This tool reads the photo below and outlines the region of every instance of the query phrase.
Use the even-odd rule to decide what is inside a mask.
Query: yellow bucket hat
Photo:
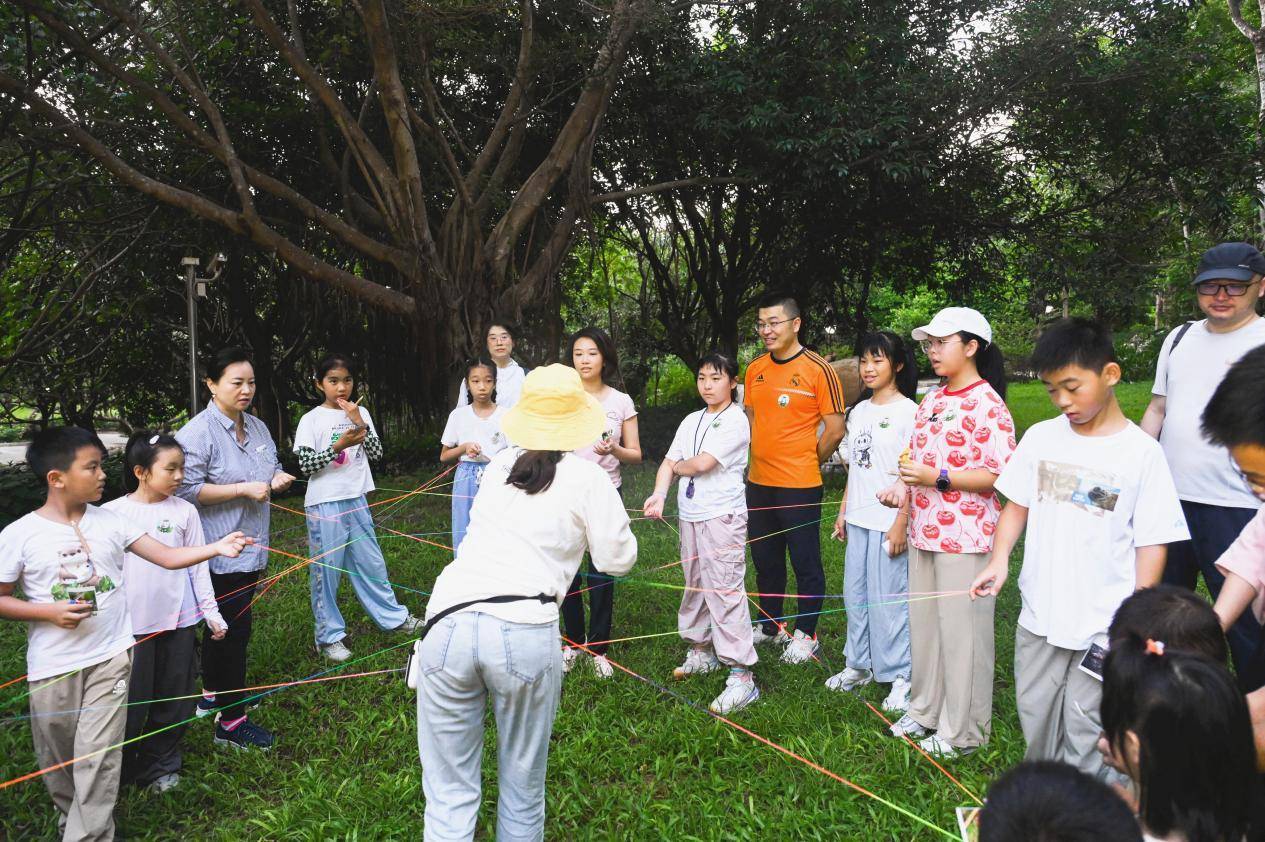
[[[533,369],[525,376],[519,400],[501,419],[502,431],[515,446],[530,450],[571,451],[593,444],[605,431],[606,417],[601,404],[584,390],[578,372],[571,367],[559,363]]]

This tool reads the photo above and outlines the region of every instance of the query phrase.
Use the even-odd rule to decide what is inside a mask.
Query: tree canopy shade
[[[634,35],[649,19],[688,15],[690,4],[653,4],[645,0],[615,0],[607,6],[565,3],[389,3],[385,0],[322,4],[245,0],[226,9],[213,4],[16,1],[13,6],[35,22],[24,41],[8,41],[0,92],[23,106],[23,130],[52,143],[69,143],[126,186],[218,226],[267,250],[302,274],[413,324],[423,389],[442,392],[458,357],[480,346],[483,329],[495,313],[513,319],[553,295],[551,284],[570,243],[575,220],[590,199],[593,146]],[[161,158],[179,154],[183,165],[175,171],[160,165]]]

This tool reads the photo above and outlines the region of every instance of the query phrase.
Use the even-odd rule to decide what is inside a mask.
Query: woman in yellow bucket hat
[[[548,742],[560,697],[562,670],[558,609],[587,549],[600,572],[617,576],[630,571],[638,548],[621,499],[601,466],[570,453],[599,437],[606,421],[602,407],[583,388],[576,370],[557,364],[535,369],[526,376],[519,402],[502,418],[502,430],[513,446],[490,461],[471,511],[469,529],[454,559],[438,576],[427,609],[427,624],[416,650],[418,736],[423,775],[426,838],[469,839],[474,835],[479,804],[485,704],[490,697],[498,729],[498,839],[543,839]]]

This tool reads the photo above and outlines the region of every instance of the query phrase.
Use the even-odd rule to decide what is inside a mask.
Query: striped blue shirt
[[[206,540],[215,541],[234,531],[240,531],[264,545],[269,543],[270,505],[243,497],[214,505],[198,503],[197,496],[205,484],[222,485],[250,482],[268,482],[282,469],[274,442],[263,420],[244,412],[245,444],[238,442],[234,422],[212,402],[177,432],[176,438],[185,450],[184,478],[176,494],[198,507]],[[267,567],[267,552],[256,545],[246,547],[239,557],[234,559],[218,556],[210,559],[211,572],[219,574],[257,571]]]

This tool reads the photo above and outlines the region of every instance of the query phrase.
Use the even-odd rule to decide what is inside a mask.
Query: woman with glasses
[[[926,752],[947,758],[969,753],[987,742],[991,725],[994,662],[994,600],[969,600],[964,593],[989,562],[1000,505],[992,486],[1016,446],[1013,422],[1004,402],[1005,388],[1003,357],[993,341],[992,328],[979,311],[953,306],[940,311],[929,324],[912,331],[913,338],[921,342],[942,385],[927,394],[916,412],[912,440],[899,465],[899,481],[879,494],[884,504],[909,507],[909,592],[917,594],[946,594],[940,598],[909,603],[909,630],[912,661],[911,696],[907,713],[891,727],[892,735],[923,739],[920,745]]]
[[[1201,573],[1214,599],[1219,595],[1224,578],[1214,565],[1262,505],[1234,468],[1228,451],[1204,438],[1200,428],[1200,416],[1230,367],[1250,350],[1265,345],[1265,320],[1256,313],[1264,292],[1265,256],[1247,243],[1224,243],[1204,252],[1193,280],[1199,308],[1206,318],[1181,325],[1169,334],[1160,351],[1150,403],[1141,423],[1143,430],[1159,439],[1171,470],[1192,539],[1170,545],[1163,581],[1193,589]],[[1262,627],[1248,612],[1226,631],[1233,662],[1240,673],[1250,664],[1262,637]]]

